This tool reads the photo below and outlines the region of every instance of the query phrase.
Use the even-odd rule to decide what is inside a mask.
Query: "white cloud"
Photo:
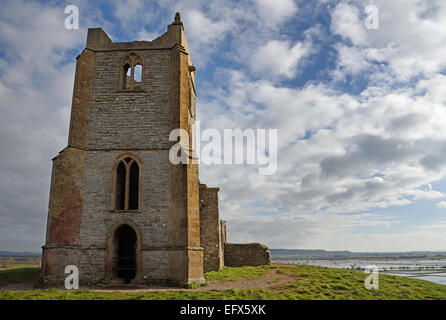
[[[145,41],[152,41],[154,40],[163,34],[164,33],[154,31],[154,32],[147,31],[144,27],[143,29],[138,32],[136,36],[138,40]]]
[[[280,24],[284,23],[294,15],[295,15],[298,9],[295,0],[277,0],[273,1],[267,0],[255,0],[256,7],[259,13],[262,23],[274,27]]]
[[[271,40],[263,46],[260,47],[254,56],[250,64],[251,68],[255,73],[270,77],[271,75],[276,76],[283,76],[289,78],[293,77],[296,73],[300,61],[311,53],[312,49],[310,44],[302,42],[298,42],[292,46],[288,41]]]
[[[362,45],[367,44],[367,34],[363,22],[360,18],[360,13],[358,8],[352,5],[345,3],[340,2],[334,9],[331,16],[332,22],[331,26],[333,34],[339,34],[345,39],[349,40],[355,45]]]
[[[338,217],[337,226],[345,231],[348,236],[339,236],[339,243],[347,244],[349,239],[356,238],[355,231],[361,225],[351,225],[344,213],[364,212],[372,209],[406,205],[421,199],[429,200],[444,199],[446,194],[423,186],[444,177],[446,172],[446,129],[440,125],[446,121],[446,111],[440,89],[444,76],[439,76],[432,80],[437,85],[430,86],[428,82],[420,82],[419,86],[397,90],[380,89],[371,87],[361,95],[355,96],[333,90],[323,85],[308,85],[301,89],[286,88],[264,81],[254,81],[238,71],[225,70],[227,82],[220,83],[227,90],[215,92],[214,100],[202,108],[210,111],[207,106],[212,105],[212,113],[199,113],[204,125],[217,128],[238,127],[279,128],[279,168],[276,175],[268,177],[258,177],[255,169],[231,166],[219,167],[201,166],[200,173],[203,180],[221,187],[222,202],[221,213],[223,219],[227,219],[230,225],[239,225],[245,218],[250,220],[237,226],[228,227],[229,234],[238,241],[251,241],[257,237],[274,247],[287,246],[307,247],[312,242],[314,246],[336,249],[328,240],[343,232],[335,230],[323,239],[315,233],[305,238],[301,237],[309,226],[301,221],[304,217],[315,215],[314,227],[323,226],[327,219]],[[365,240],[350,249],[372,248],[376,237],[371,237],[372,241]],[[282,214],[270,216],[259,215],[263,211],[271,211],[271,206]],[[382,241],[378,241],[374,250],[389,250]],[[370,222],[376,226],[390,226],[385,217],[382,223]],[[406,239],[406,234],[395,235],[396,242],[401,243],[399,239]],[[237,107],[231,108],[233,101],[238,101]],[[243,95],[239,95],[239,88],[243,88]],[[231,201],[230,207],[225,205],[225,201]],[[316,213],[323,208],[324,215]],[[300,140],[309,133],[308,139]],[[266,231],[267,226],[275,231]],[[252,203],[260,204],[253,208]]]
[[[370,2],[365,0],[352,2],[347,0],[342,2],[336,6],[331,15],[332,19],[331,29],[334,34],[340,35],[343,39],[348,40],[347,45],[338,45],[340,66],[346,65],[345,52],[355,53],[352,63],[354,67],[342,70],[349,75],[365,68],[367,61],[375,61],[386,64],[379,70],[368,70],[376,72],[372,77],[379,82],[385,83],[397,81],[407,81],[416,76],[432,77],[446,66],[446,49],[444,45],[446,38],[446,21],[442,18],[446,13],[446,2],[439,0],[435,0],[427,2],[419,0],[410,1],[399,4],[387,1],[378,1],[374,3],[379,8],[379,30],[367,30],[364,25],[365,17],[363,10]],[[342,78],[338,73],[336,78]],[[369,69],[374,67],[370,64]]]
[[[183,15],[183,20],[187,28],[188,39],[190,42],[194,42],[198,45],[211,45],[216,41],[221,39],[224,34],[229,28],[229,24],[222,21],[214,21],[204,15],[201,11],[195,10],[187,10]]]
[[[338,67],[344,72],[338,72],[334,73],[335,79],[342,81],[345,73],[352,75],[355,75],[366,69],[369,69],[371,66],[367,59],[364,55],[366,53],[363,49],[355,47],[351,47],[344,45],[340,45],[337,47],[338,55]]]
[[[121,31],[126,31],[128,32],[136,29],[140,27],[140,23],[138,21],[148,22],[155,19],[160,13],[150,2],[139,0],[117,1],[114,0],[109,2],[114,6],[114,14],[116,18],[120,23],[120,27]],[[133,39],[129,39],[126,41],[130,41]],[[171,19],[173,20],[173,16]]]

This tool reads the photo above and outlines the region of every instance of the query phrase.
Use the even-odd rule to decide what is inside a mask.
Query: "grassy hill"
[[[350,300],[367,299],[446,299],[446,286],[421,280],[385,275],[379,275],[379,289],[367,290],[364,286],[364,280],[368,275],[359,271],[308,266],[295,266],[275,264],[270,266],[231,268],[226,267],[218,272],[211,272],[206,274],[207,284],[203,286],[193,285],[188,289],[173,288],[153,291],[141,290],[119,291],[105,290],[95,291],[95,288],[76,290],[54,289],[19,290],[5,290],[5,285],[22,282],[37,281],[39,267],[18,268],[0,271],[0,299],[156,299],[291,299],[346,299]]]

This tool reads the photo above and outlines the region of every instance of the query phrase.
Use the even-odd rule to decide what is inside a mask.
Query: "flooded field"
[[[399,276],[421,279],[441,284],[446,285],[446,258],[444,259],[332,259],[321,260],[317,259],[312,260],[310,259],[276,260],[273,259],[272,262],[302,265],[309,265],[336,268],[340,268],[356,270],[364,270],[369,266],[374,266],[378,269],[380,273]]]

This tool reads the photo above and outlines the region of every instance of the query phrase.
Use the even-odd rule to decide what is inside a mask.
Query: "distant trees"
[[[41,265],[41,259],[39,258],[33,258],[32,257],[31,262],[30,264],[33,265]]]
[[[1,264],[1,268],[4,268],[5,269],[13,267],[15,263],[15,259],[11,257],[7,258],[6,258],[2,260]]]
[[[11,268],[15,266],[17,267],[20,266],[40,266],[41,264],[41,258],[37,256],[0,256],[0,269],[6,269]]]

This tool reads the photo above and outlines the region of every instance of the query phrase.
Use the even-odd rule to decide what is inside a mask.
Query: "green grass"
[[[205,274],[205,280],[210,281],[217,280],[223,282],[235,280],[240,279],[254,279],[262,277],[265,273],[272,269],[274,269],[277,267],[270,265],[263,266],[258,266],[232,267],[234,268],[228,267],[223,267],[219,272],[212,271]]]
[[[379,274],[379,290],[367,290],[364,286],[364,280],[368,274],[358,271],[307,266],[287,266],[276,265],[270,266],[231,268],[225,267],[219,272],[210,272],[204,275],[207,280],[229,281],[242,278],[251,279],[260,278],[270,270],[275,269],[278,274],[290,276],[290,281],[269,289],[229,290],[205,290],[197,291],[188,289],[180,290],[140,292],[128,293],[115,291],[111,292],[95,292],[83,289],[79,290],[44,289],[24,291],[0,291],[0,299],[43,299],[47,300],[58,299],[80,300],[89,299],[103,300],[114,299],[136,300],[157,299],[179,299],[183,300],[202,299],[215,299],[222,300],[233,299],[237,300],[268,299],[331,299],[355,300],[362,299],[390,299],[394,300],[425,299],[446,299],[446,286],[421,280]],[[38,274],[38,268],[18,268],[0,272],[0,284],[15,283],[34,279]]]
[[[290,282],[283,291],[289,295],[296,298],[313,299],[332,299],[355,300],[359,299],[363,300],[368,299],[404,300],[435,299],[446,299],[446,286],[426,281],[401,277],[379,274],[379,289],[367,290],[364,285],[364,280],[368,275],[360,271],[308,266],[296,266],[294,267],[281,267],[280,270],[287,270],[289,274],[301,280]]]
[[[5,270],[0,270],[0,287],[6,286],[10,284],[18,283],[33,282],[37,280],[39,276],[40,271],[40,267],[36,266],[32,267],[31,265],[26,267],[15,267]]]

